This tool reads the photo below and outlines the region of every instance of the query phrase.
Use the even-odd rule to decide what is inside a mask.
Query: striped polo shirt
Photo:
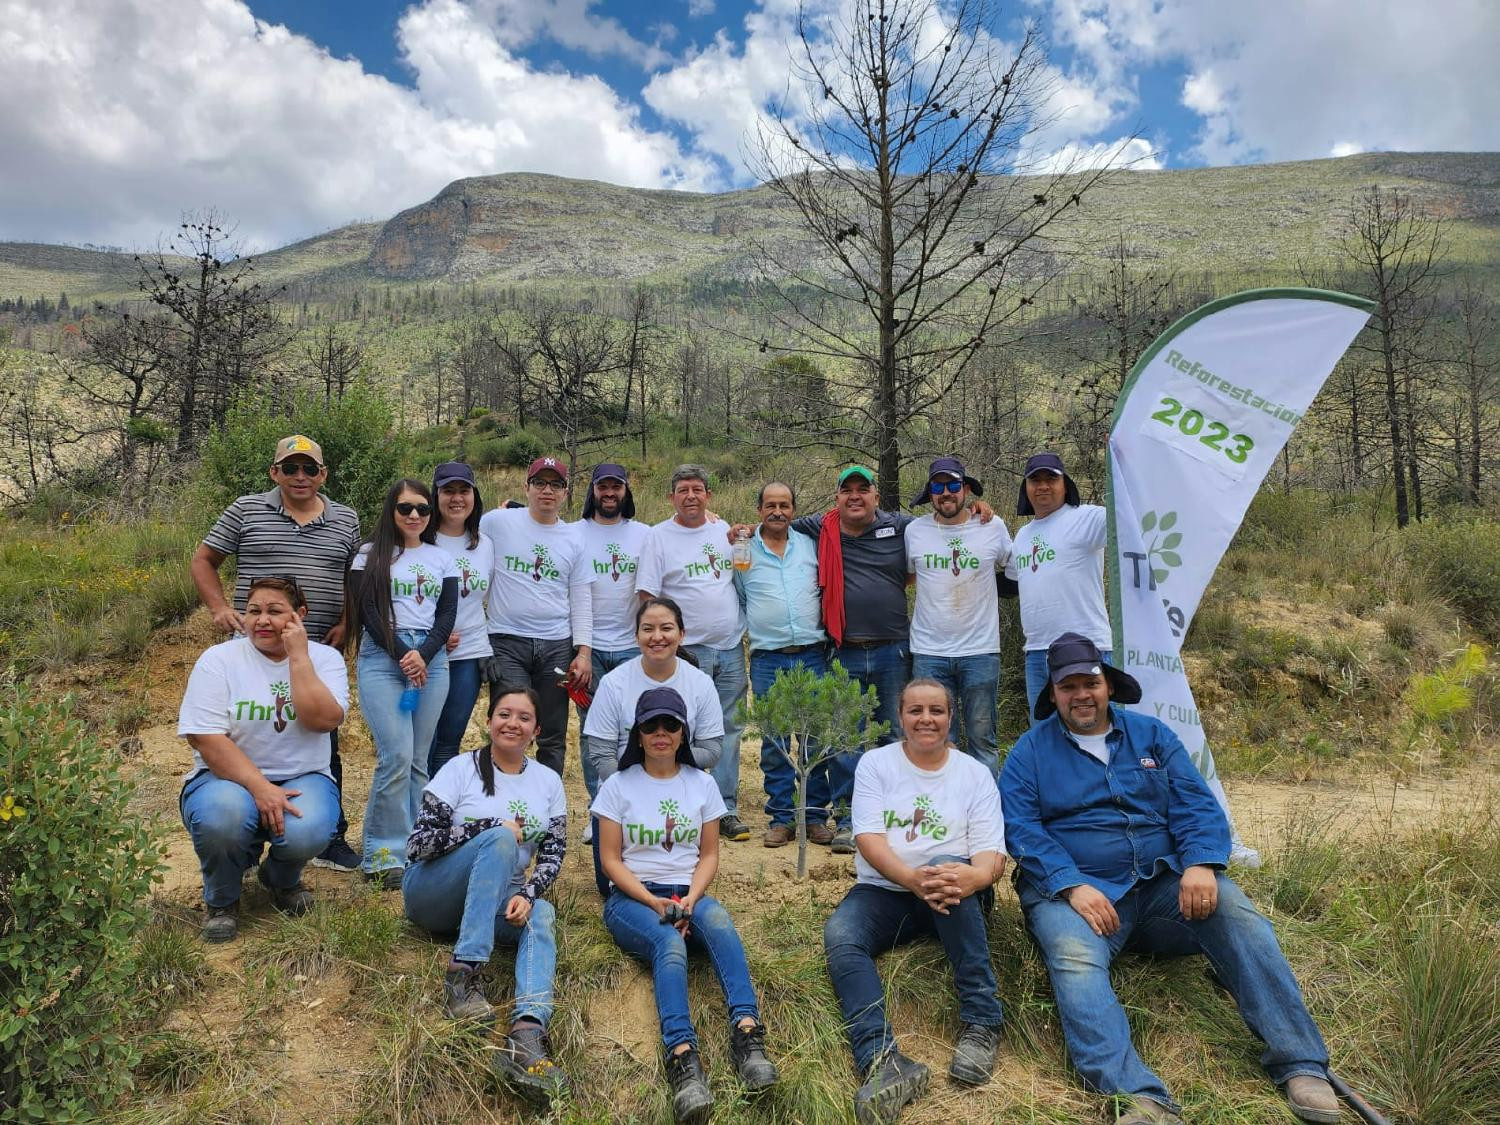
[[[359,520],[355,510],[323,496],[324,513],[301,526],[285,512],[279,488],[262,493],[242,496],[227,508],[204,538],[203,543],[220,554],[236,556],[237,573],[233,604],[243,613],[251,580],[264,576],[290,576],[297,580],[310,604],[305,626],[311,640],[320,641],[339,619],[343,610],[345,571],[360,542]]]

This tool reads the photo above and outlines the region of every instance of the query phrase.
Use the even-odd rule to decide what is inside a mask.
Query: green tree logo
[[[414,602],[419,605],[423,603],[425,597],[424,584],[431,576],[422,565],[413,563],[410,568],[415,580],[415,587]]]
[[[1181,533],[1173,530],[1179,516],[1175,511],[1164,513],[1159,517],[1155,511],[1149,511],[1141,518],[1141,528],[1142,534],[1151,537],[1146,549],[1153,582],[1159,585],[1168,579],[1171,570],[1182,565],[1182,559],[1178,551],[1183,537]]]
[[[610,553],[610,574],[612,581],[618,582],[620,577],[621,549],[618,543],[608,543],[605,548]]]
[[[670,852],[674,846],[673,830],[681,821],[681,811],[676,801],[672,799],[664,799],[659,804],[659,811],[664,817],[664,826],[663,849]]]
[[[972,553],[967,549],[961,536],[956,535],[946,541],[951,553],[951,569],[954,576],[960,576],[963,561],[967,558],[973,558]]]
[[[532,551],[534,558],[532,569],[532,577],[534,582],[540,582],[543,576],[544,568],[553,569],[553,564],[547,547],[542,544],[533,544]]]
[[[473,569],[470,560],[461,556],[456,559],[456,564],[461,576],[460,597],[467,597],[471,591],[473,579],[476,573]]]
[[[291,703],[289,684],[283,680],[269,685],[275,707],[275,716],[272,728],[278,733],[283,732],[289,724],[283,710]]]
[[[924,821],[929,824],[929,832],[941,827],[942,819],[937,813],[930,798],[924,794],[916,799],[910,825],[906,833],[906,842],[914,842]]]
[[[508,809],[516,823],[524,835],[528,812],[526,802],[518,798],[509,802]]]
[[[702,553],[707,557],[713,577],[716,581],[720,577],[721,567],[725,560],[711,544],[703,544]]]

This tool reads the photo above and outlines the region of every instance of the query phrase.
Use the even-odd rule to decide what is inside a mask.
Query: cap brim
[[[1103,674],[1112,687],[1110,703],[1127,704],[1139,703],[1143,696],[1141,686],[1135,678],[1119,669],[1101,661],[1074,665],[1062,670],[1062,678],[1080,672],[1087,672],[1091,674]],[[1038,720],[1046,719],[1056,711],[1050,688],[1055,681],[1051,676],[1034,702],[1032,710],[1033,717]]]

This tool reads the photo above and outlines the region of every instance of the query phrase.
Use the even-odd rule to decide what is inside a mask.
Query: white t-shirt
[[[638,764],[607,778],[590,808],[594,815],[622,825],[622,858],[626,867],[643,882],[677,885],[690,884],[699,857],[702,825],[725,815],[727,809],[711,775],[693,766],[680,766],[676,775],[667,779],[653,778]]]
[[[391,589],[394,620],[397,630],[427,632],[432,628],[443,581],[446,577],[456,574],[451,556],[439,547],[420,542],[416,547],[406,548],[391,563]],[[364,544],[351,562],[351,570],[364,570],[369,552],[369,544]]]
[[[865,752],[857,764],[851,808],[853,834],[881,833],[897,856],[910,866],[921,866],[944,854],[967,859],[984,851],[1004,852],[1004,825],[998,788],[988,768],[970,756],[950,747],[944,767],[935,771],[921,770],[910,762],[898,741]],[[856,859],[857,881],[904,891],[879,873],[860,853]]]
[[[652,526],[646,540],[637,577],[637,591],[673,598],[680,606],[684,620],[684,643],[727,649],[736,646],[744,635],[745,623],[734,581],[726,528],[722,522],[709,522],[698,528],[684,527],[673,518]]]
[[[570,598],[583,596],[595,577],[586,560],[578,524],[559,521],[553,524],[538,523],[525,508],[491,510],[481,518],[481,529],[496,545],[487,613],[487,632],[547,640],[559,640],[571,637]]]
[[[1095,735],[1086,735],[1072,732],[1072,736],[1077,742],[1081,748],[1101,763],[1108,764],[1109,754],[1107,743],[1109,732]]]
[[[291,699],[289,661],[274,661],[258,651],[248,636],[240,636],[207,649],[196,661],[180,706],[178,736],[214,734],[227,735],[269,781],[277,782],[312,772],[330,774],[330,733],[312,731],[299,724]],[[348,708],[349,690],[346,665],[339,651],[319,643],[309,643],[309,652],[315,672],[342,708]],[[191,777],[207,767],[196,750]]]
[[[649,677],[643,669],[641,657],[636,657],[616,667],[604,675],[597,685],[583,731],[584,736],[615,740],[617,760],[623,754],[634,719],[636,704],[642,693],[651,688],[671,688],[681,696],[686,706],[690,732],[693,739],[723,737],[723,712],[714,683],[707,674],[678,658],[673,676],[665,681],[658,681]]]
[[[1096,505],[1064,505],[1049,516],[1031,521],[1016,533],[1012,559],[1004,574],[1018,583],[1021,615],[1026,650],[1045,650],[1062,632],[1077,632],[1107,651],[1113,643],[1103,592],[1104,552],[1107,534],[1105,509]]]
[[[638,568],[650,527],[638,520],[623,519],[616,524],[602,524],[592,520],[582,520],[577,526],[581,529],[587,558],[595,577],[593,592],[593,649],[603,651],[616,651],[636,647],[635,618],[639,603],[636,593]]]
[[[518,850],[518,861],[510,884],[514,889],[524,885],[539,841],[546,833],[550,820],[566,813],[566,803],[562,781],[555,771],[535,760],[528,759],[521,773],[511,774],[494,769],[494,795],[485,795],[473,753],[463,752],[449,760],[424,788],[453,809],[455,826],[474,820],[490,819],[515,821],[521,828],[522,835]]]
[[[995,573],[1008,564],[1012,548],[1009,532],[999,518],[986,524],[974,519],[955,525],[939,525],[930,513],[910,523],[905,530],[908,570],[916,576],[915,597],[910,633],[910,646],[912,653],[958,657],[1000,652],[998,601]]]
[[[437,533],[436,544],[453,558],[454,572],[458,579],[458,606],[454,627],[460,638],[458,645],[449,655],[450,660],[488,658],[493,654],[488,640],[485,610],[486,595],[490,585],[494,554],[494,543],[484,534],[479,534],[477,546],[470,548],[467,533],[451,536]]]

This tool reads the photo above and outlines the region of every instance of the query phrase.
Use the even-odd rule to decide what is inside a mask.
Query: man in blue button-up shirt
[[[750,644],[750,681],[756,699],[763,697],[780,671],[804,665],[821,676],[826,671],[825,648],[817,574],[817,541],[788,529],[795,514],[795,494],[788,484],[772,481],[761,489],[758,505],[760,523],[752,537],[750,570],[736,573],[736,581],[745,610]],[[763,734],[761,760],[770,824],[763,838],[766,847],[780,847],[794,840],[795,775],[788,757],[789,738],[767,732]],[[811,772],[807,781],[807,834],[810,841],[827,845],[833,841],[833,832],[826,824],[830,793],[826,761]],[[816,756],[816,747],[806,749]]]
[[[1134,679],[1104,662],[1092,640],[1067,632],[1048,648],[1049,683],[1034,703],[1037,723],[1014,745],[999,778],[1009,853],[1018,865],[1017,887],[1023,913],[1048,965],[1071,1061],[1089,1087],[1128,1102],[1118,1125],[1181,1125],[1177,1103],[1135,1052],[1124,1012],[1110,985],[1109,966],[1125,950],[1171,955],[1206,953],[1249,1025],[1266,1045],[1260,1060],[1300,1118],[1314,1122],[1337,1122],[1340,1104],[1327,1080],[1327,1052],[1270,925],[1224,872],[1232,843],[1226,818],[1177,736],[1160,720],[1110,704],[1139,702],[1142,690]]]

